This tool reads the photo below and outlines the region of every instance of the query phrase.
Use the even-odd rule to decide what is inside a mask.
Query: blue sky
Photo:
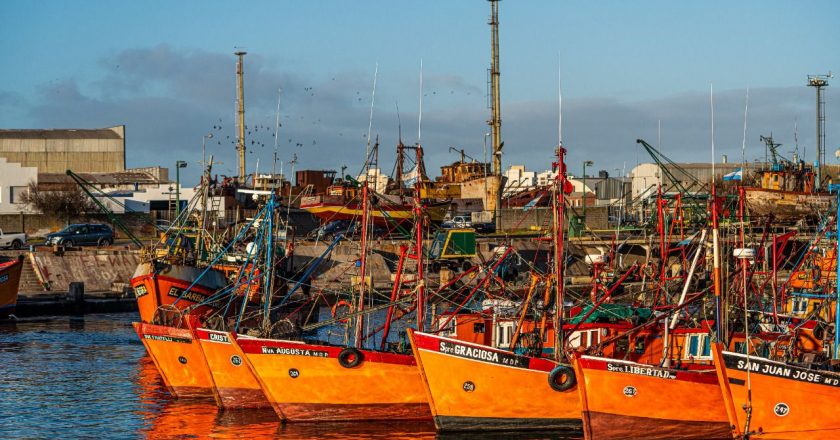
[[[485,96],[489,51],[488,3],[484,1],[314,1],[232,2],[210,1],[86,2],[8,0],[0,3],[0,45],[5,61],[0,74],[0,125],[4,128],[80,128],[127,124],[128,166],[171,165],[177,158],[192,161],[187,178],[195,178],[203,134],[215,132],[207,150],[225,162],[217,171],[232,174],[235,160],[228,136],[233,137],[234,46],[246,49],[246,104],[254,151],[248,158],[251,170],[259,157],[263,171],[270,167],[277,89],[282,87],[279,155],[284,161],[297,154],[302,168],[359,168],[365,147],[374,65],[380,63],[372,132],[380,134],[382,168],[391,171],[399,107],[405,141],[416,142],[420,58],[424,65],[423,140],[430,170],[454,159],[447,147],[457,146],[480,158],[488,113]],[[546,169],[555,141],[558,55],[564,94],[564,138],[572,163],[593,159],[597,168],[609,170],[647,160],[633,143],[640,137],[655,142],[657,121],[662,120],[662,149],[679,161],[709,160],[709,83],[715,84],[716,141],[719,152],[740,156],[745,88],[751,87],[748,151],[754,158],[765,151],[757,136],[772,131],[784,150],[792,149],[794,120],[798,120],[800,149],[814,152],[813,90],[805,87],[806,75],[840,68],[839,1],[676,2],[672,1],[505,1],[500,2],[504,163]],[[839,102],[834,83],[827,89],[829,158],[840,143]]]

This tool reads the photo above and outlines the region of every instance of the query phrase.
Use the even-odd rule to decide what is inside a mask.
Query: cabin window
[[[496,335],[495,340],[497,348],[509,348],[512,338],[514,331],[514,322],[501,322],[496,325]]]
[[[637,338],[635,341],[635,353],[638,354],[643,354],[645,349],[645,342],[644,338]]]
[[[792,302],[792,314],[801,314],[806,312],[808,303],[807,299],[794,299],[790,302]]]
[[[485,333],[485,324],[483,323],[474,323],[473,328],[473,332],[477,334],[481,334]]]
[[[456,327],[457,323],[457,317],[453,317],[446,326],[445,328],[441,328],[441,330],[439,333],[440,336],[449,337],[453,337],[457,335]],[[438,326],[444,325],[449,318],[448,316],[443,316],[438,319]]]
[[[812,304],[812,312],[816,314],[818,311],[821,305],[821,302],[817,301],[814,301]]]
[[[738,353],[745,354],[747,354],[747,343],[745,342],[735,342],[734,347],[734,351]]]
[[[684,358],[686,359],[692,358],[697,359],[711,359],[711,341],[707,334],[696,334],[687,336],[688,342],[685,349]]]
[[[616,341],[615,348],[616,352],[620,352],[623,353],[627,351],[629,346],[629,339],[627,338],[621,338]]]

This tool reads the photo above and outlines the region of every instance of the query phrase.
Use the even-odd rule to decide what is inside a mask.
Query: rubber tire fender
[[[564,365],[559,365],[552,369],[548,376],[548,381],[549,385],[553,390],[561,392],[569,390],[575,386],[577,382],[575,373],[571,366]]]
[[[349,347],[342,349],[337,358],[340,365],[345,368],[353,368],[358,366],[362,363],[363,359],[363,354],[357,349],[352,347]]]

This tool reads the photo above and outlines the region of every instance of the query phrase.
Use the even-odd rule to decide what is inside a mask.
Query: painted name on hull
[[[651,367],[607,362],[607,370],[611,372],[615,372],[646,376],[671,380],[676,380],[678,376],[674,372]]]
[[[216,333],[208,332],[209,340],[216,342],[225,343],[230,343],[228,336],[225,334],[220,334]]]
[[[784,378],[809,383],[836,387],[840,387],[840,377],[823,372],[764,361],[762,359],[752,358],[748,359],[724,354],[724,360],[727,368],[754,373],[762,375]]]
[[[522,357],[507,353],[502,353],[471,346],[467,345],[458,344],[448,341],[440,341],[438,351],[441,353],[448,354],[464,358],[495,364],[524,368],[528,368],[528,362],[527,358]]]
[[[183,343],[189,344],[193,341],[191,339],[159,335],[143,334],[144,338],[147,339],[166,342],[170,342]]]
[[[206,298],[205,296],[193,291],[186,291],[186,292],[182,289],[176,287],[172,287],[168,292],[168,296],[173,297],[179,298],[197,303],[203,302]]]
[[[329,353],[327,351],[323,351],[299,348],[275,347],[263,346],[261,348],[262,354],[270,354],[289,355],[298,356],[321,357],[329,357]]]

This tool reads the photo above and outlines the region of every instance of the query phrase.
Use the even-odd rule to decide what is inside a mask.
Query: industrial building
[[[69,169],[75,172],[95,172],[108,173],[124,171],[126,167],[125,152],[125,125],[99,129],[8,129],[0,130],[0,158],[5,158],[8,163],[17,163],[24,167],[36,167],[39,173],[63,173]]]

